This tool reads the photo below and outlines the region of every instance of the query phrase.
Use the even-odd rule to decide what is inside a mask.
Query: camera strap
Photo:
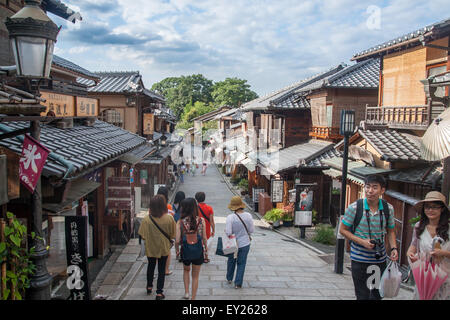
[[[366,209],[365,211],[366,215],[366,219],[368,224],[369,234],[369,239],[372,239],[371,235],[370,220],[370,215],[369,210]],[[382,210],[379,210],[380,222],[381,230],[383,230],[383,216],[382,218],[383,213]]]

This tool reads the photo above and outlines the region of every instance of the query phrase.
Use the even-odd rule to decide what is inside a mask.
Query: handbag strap
[[[171,244],[172,242],[172,240],[167,233],[163,231],[151,216],[150,214],[149,216],[151,220],[160,232],[168,239]]]
[[[242,223],[243,224],[246,231],[251,242],[252,239],[249,233],[246,225],[240,216],[235,212],[236,215]]]
[[[209,219],[205,214],[201,208],[199,204],[198,207],[201,213],[206,220],[210,223],[210,220]]]

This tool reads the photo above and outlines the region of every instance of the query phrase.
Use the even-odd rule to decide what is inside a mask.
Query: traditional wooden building
[[[412,227],[408,220],[417,216],[413,206],[418,201],[424,198],[425,194],[432,190],[444,191],[442,162],[426,162],[421,155],[420,148],[421,138],[430,124],[448,106],[448,91],[445,87],[445,81],[439,86],[430,86],[434,78],[449,71],[450,67],[448,52],[450,37],[450,20],[444,20],[358,53],[352,59],[359,63],[376,58],[380,59],[380,81],[377,106],[370,106],[366,108],[365,118],[350,141],[350,160],[356,162],[363,162],[362,171],[384,174],[388,182],[385,199],[394,206],[397,239],[401,264],[407,264],[406,252],[412,238]],[[346,205],[364,196],[362,184],[348,180]],[[329,172],[337,178],[340,172]],[[350,169],[350,173],[353,177],[355,170]],[[335,164],[334,169],[340,171]],[[337,146],[342,149],[342,143]]]

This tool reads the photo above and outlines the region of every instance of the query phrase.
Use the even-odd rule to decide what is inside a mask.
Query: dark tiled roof
[[[277,108],[292,109],[308,109],[310,108],[310,104],[308,100],[305,96],[300,93],[298,93],[290,95],[276,105]]]
[[[130,72],[94,72],[96,76],[100,78],[100,83],[96,84],[92,81],[87,80],[79,78],[76,82],[89,86],[88,92],[93,93],[135,93],[139,92],[151,97],[159,100],[163,102],[165,101],[164,97],[154,92],[143,87],[142,81],[142,77],[138,71],[132,71]]]
[[[77,176],[82,172],[88,169],[114,159],[140,146],[146,142],[145,139],[128,131],[102,121],[96,120],[93,126],[87,126],[77,123],[74,119],[74,124],[73,128],[62,129],[49,125],[42,125],[40,141],[46,147],[55,155],[62,158],[69,164],[73,166],[73,170],[67,177]],[[68,169],[60,162],[49,156],[45,165],[43,172],[44,176],[54,176],[63,177]],[[22,153],[22,142],[14,138],[0,140],[0,145],[18,153]],[[13,130],[21,129],[29,126],[29,122],[1,122]]]
[[[386,129],[384,130],[358,130],[359,134],[369,142],[381,155],[384,160],[389,161],[424,161],[421,157],[420,145],[418,141],[419,138],[392,130]]]
[[[81,67],[70,61],[56,55],[53,55],[53,63],[54,65],[74,72],[79,74],[80,75],[88,77],[88,79],[84,79],[85,81],[89,81],[93,83],[92,79],[98,80],[99,76]]]
[[[324,76],[319,76],[313,81],[300,86],[296,89],[285,94],[270,102],[273,108],[296,109],[310,109],[310,104],[306,97],[307,93],[311,91],[323,88],[348,88],[371,89],[377,89],[379,82],[380,59],[374,58],[342,68],[336,68],[329,72]]]
[[[323,155],[333,148],[333,144],[325,141],[311,140],[309,142],[298,144],[269,154],[252,152],[249,154],[249,158],[254,160],[258,154],[260,164],[261,162],[265,167],[277,172],[299,167],[303,162],[307,164],[312,162],[313,164],[315,158]]]
[[[341,64],[336,67],[306,79],[300,81],[266,95],[258,98],[246,103],[242,107],[243,111],[258,110],[264,110],[270,107],[274,107],[276,108],[278,104],[287,98],[291,93],[296,91],[303,87],[315,82],[318,80],[328,76],[344,68],[344,64]]]
[[[343,70],[328,78],[328,82],[327,87],[340,88],[367,88],[374,89],[378,88],[379,84],[380,66],[380,58],[374,58],[372,59],[366,60],[355,64],[355,65],[350,66]]]
[[[341,157],[342,153],[334,148],[330,148],[332,149],[326,149],[326,151],[318,155],[314,158],[308,161],[305,166],[308,167],[327,167],[329,166],[324,163],[323,164],[323,160],[330,159],[336,157]]]
[[[450,19],[446,19],[441,21],[409,33],[391,40],[375,46],[363,51],[358,53],[353,56],[352,60],[360,58],[364,56],[369,56],[378,52],[386,50],[391,47],[400,44],[409,40],[416,39],[418,41],[420,36],[435,30],[446,28],[450,27]]]
[[[421,165],[406,169],[402,169],[396,172],[389,175],[390,180],[403,182],[424,184],[433,185],[437,181],[443,179],[442,175],[443,171],[442,164],[439,162],[431,165]]]

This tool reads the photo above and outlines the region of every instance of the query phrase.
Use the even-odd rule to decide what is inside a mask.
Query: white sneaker
[[[189,299],[189,293],[185,293],[185,296],[184,294],[183,299]]]

